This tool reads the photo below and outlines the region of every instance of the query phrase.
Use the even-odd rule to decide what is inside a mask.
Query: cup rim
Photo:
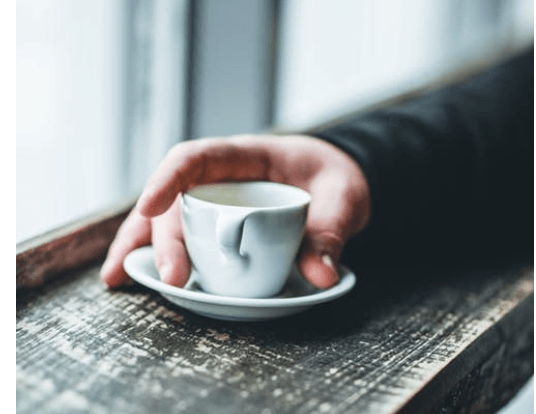
[[[202,205],[211,206],[217,206],[220,208],[236,209],[252,211],[274,211],[283,210],[291,208],[301,208],[309,205],[311,201],[311,197],[310,193],[297,186],[282,183],[267,181],[228,181],[222,182],[204,184],[193,187],[181,195],[183,199],[193,201]],[[302,199],[298,202],[289,202],[289,203],[276,206],[243,206],[221,203],[213,201],[209,201],[196,196],[195,192],[204,189],[214,187],[223,187],[250,186],[256,186],[261,185],[273,187],[285,188],[300,193]]]

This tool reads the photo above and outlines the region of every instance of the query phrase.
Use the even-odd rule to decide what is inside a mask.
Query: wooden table
[[[492,413],[509,401],[533,373],[533,269],[520,264],[456,269],[389,267],[353,268],[360,278],[354,290],[341,299],[295,316],[263,323],[230,323],[203,318],[171,304],[161,296],[139,285],[108,291],[98,276],[102,255],[126,211],[85,222],[20,246],[17,258],[17,411],[21,413],[370,413]]]

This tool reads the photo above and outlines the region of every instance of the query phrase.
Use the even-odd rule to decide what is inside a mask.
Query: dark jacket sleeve
[[[372,215],[369,227],[355,239],[356,254],[376,260],[421,260],[429,258],[451,261],[460,258],[509,256],[519,254],[524,256],[533,254],[534,134],[534,57],[532,50],[463,84],[434,92],[408,104],[362,115],[320,132],[318,136],[334,144],[350,154],[362,168],[369,181],[371,191]]]

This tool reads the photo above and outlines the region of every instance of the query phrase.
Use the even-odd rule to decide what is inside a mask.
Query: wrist
[[[307,137],[315,141],[324,157],[326,163],[329,168],[339,172],[343,178],[346,186],[350,202],[354,207],[354,220],[351,226],[351,236],[356,234],[365,229],[370,221],[372,213],[372,203],[369,182],[361,166],[347,152],[333,144],[312,135]]]

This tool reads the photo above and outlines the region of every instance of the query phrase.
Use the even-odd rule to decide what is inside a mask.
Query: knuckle
[[[342,235],[337,232],[330,230],[321,230],[315,231],[309,233],[306,238],[306,241],[314,250],[331,254],[336,255],[341,251],[344,245],[344,239]]]

